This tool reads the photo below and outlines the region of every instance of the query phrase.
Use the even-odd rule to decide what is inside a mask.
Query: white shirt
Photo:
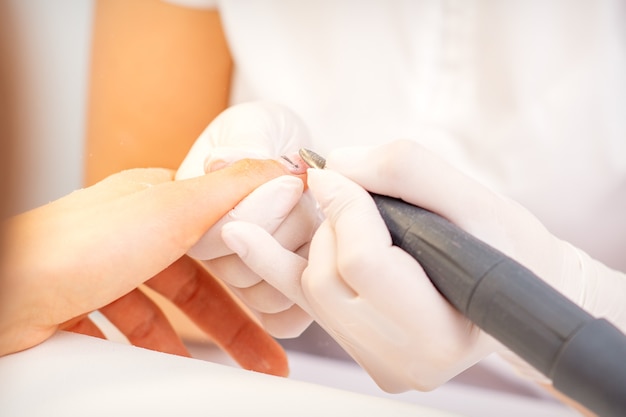
[[[433,148],[465,172],[518,201],[535,213],[553,233],[589,252],[593,256],[620,270],[626,270],[626,152],[626,7],[620,0],[583,1],[557,0],[547,2],[538,0],[497,2],[484,1],[342,0],[291,1],[285,0],[219,0],[219,8],[236,67],[232,103],[264,98],[287,105],[298,113],[311,130],[316,150],[323,154],[338,146],[381,143],[400,138],[411,138]]]
[[[380,143],[400,138],[412,138],[434,148],[466,172],[526,205],[557,235],[590,252],[595,257],[619,269],[626,270],[626,153],[626,5],[618,0],[594,1],[519,1],[499,2],[477,1],[348,1],[322,0],[303,2],[272,0],[222,0],[219,7],[237,70],[232,102],[262,99],[277,101],[294,109],[311,129],[316,149],[323,153],[337,146]]]

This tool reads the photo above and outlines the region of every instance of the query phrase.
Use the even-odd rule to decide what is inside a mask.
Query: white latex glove
[[[327,217],[312,240],[308,263],[294,253],[288,257],[270,236],[255,226],[242,222],[234,223],[223,229],[223,238],[249,266],[305,309],[360,363],[383,389],[394,392],[409,389],[427,390],[436,387],[493,352],[508,353],[504,347],[460,315],[442,298],[414,259],[391,243],[391,238],[371,198],[357,183],[373,192],[394,196],[438,213],[528,267],[592,314],[608,318],[623,330],[626,326],[626,311],[623,306],[626,283],[624,274],[609,269],[549,233],[534,216],[516,203],[493,192],[456,170],[414,142],[399,141],[384,146],[371,148],[345,148],[328,155],[327,170],[309,170],[309,186]],[[517,368],[534,376],[538,374],[520,361],[515,361]],[[284,261],[278,267],[266,261],[280,256]],[[286,275],[273,274],[276,267]]]
[[[266,283],[225,246],[220,235],[223,225],[233,220],[244,220],[256,224],[275,237],[280,244],[292,251],[306,252],[311,237],[320,220],[316,203],[308,192],[303,194],[303,182],[294,177],[284,176],[271,181],[258,188],[211,228],[187,254],[201,261],[212,274],[224,281],[261,320],[269,333],[277,337],[293,337],[301,333],[313,320],[289,299]],[[284,155],[294,155],[302,147],[309,146],[309,136],[303,124],[297,116],[285,107],[270,102],[251,102],[230,107],[219,115],[197,139],[176,174],[176,179],[195,177],[224,167],[242,158],[265,159],[280,159]],[[269,315],[270,320],[264,320],[264,315]]]

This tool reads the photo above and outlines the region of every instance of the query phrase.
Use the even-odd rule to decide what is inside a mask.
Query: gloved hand
[[[269,333],[277,337],[293,337],[299,335],[313,320],[289,299],[265,282],[256,274],[247,268],[231,250],[225,246],[220,235],[223,225],[235,219],[248,221],[258,225],[271,234],[287,249],[305,254],[308,249],[308,243],[320,221],[316,203],[308,192],[303,192],[302,181],[290,176],[283,176],[264,184],[252,193],[212,227],[187,254],[202,261],[209,272],[224,281],[257,316]],[[270,102],[251,102],[234,106],[221,113],[197,139],[175,175],[177,179],[190,178],[223,168],[240,159],[278,159],[295,155],[301,147],[308,147],[310,140],[306,128],[297,116],[285,107]],[[305,170],[304,165],[292,166],[292,171]],[[297,165],[297,157],[292,162]],[[290,162],[284,161],[288,167]]]
[[[394,392],[409,389],[427,390],[436,387],[493,352],[503,353],[509,360],[513,354],[454,310],[436,290],[416,261],[402,250],[391,245],[391,238],[371,198],[360,186],[372,192],[394,196],[438,213],[523,264],[591,313],[608,318],[624,330],[626,326],[626,312],[620,295],[626,292],[626,279],[622,273],[612,271],[548,232],[534,216],[514,202],[485,188],[413,142],[399,141],[381,147],[340,149],[327,156],[327,170],[309,170],[308,182],[326,217],[312,240],[308,262],[282,248],[265,233],[254,226],[243,222],[232,223],[223,229],[223,236],[228,245],[240,255],[246,264],[305,309],[360,363],[383,389]],[[520,361],[513,361],[518,370],[537,376],[531,368]],[[278,268],[284,275],[274,273]]]

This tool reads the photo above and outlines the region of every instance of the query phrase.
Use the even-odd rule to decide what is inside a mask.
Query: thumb
[[[307,264],[306,260],[298,255],[284,248],[266,231],[254,224],[241,221],[234,221],[225,225],[222,229],[222,237],[227,246],[240,257],[247,266],[271,285],[310,314],[310,309],[302,291],[301,282],[302,273]],[[280,262],[271,263],[266,259],[280,259]]]

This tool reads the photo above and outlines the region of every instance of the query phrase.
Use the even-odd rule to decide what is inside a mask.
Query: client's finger
[[[157,305],[138,289],[136,289],[99,310],[128,340],[133,345],[157,351],[185,356],[191,356],[173,328]]]
[[[146,285],[168,298],[208,335],[243,368],[265,373],[283,376],[289,374],[286,354],[280,345],[255,322],[232,297],[227,290],[198,263],[187,256],[183,257],[159,274],[146,282]]]
[[[103,333],[93,321],[89,317],[85,316],[81,316],[60,325],[59,329],[71,332],[100,338],[104,339],[106,337]]]
[[[204,260],[217,258],[233,253],[224,244],[220,235],[222,226],[227,223],[234,220],[245,220],[259,225],[272,234],[285,219],[301,197],[303,189],[303,182],[299,179],[292,176],[284,175],[267,182],[253,191],[216,223],[187,253],[192,258]]]

